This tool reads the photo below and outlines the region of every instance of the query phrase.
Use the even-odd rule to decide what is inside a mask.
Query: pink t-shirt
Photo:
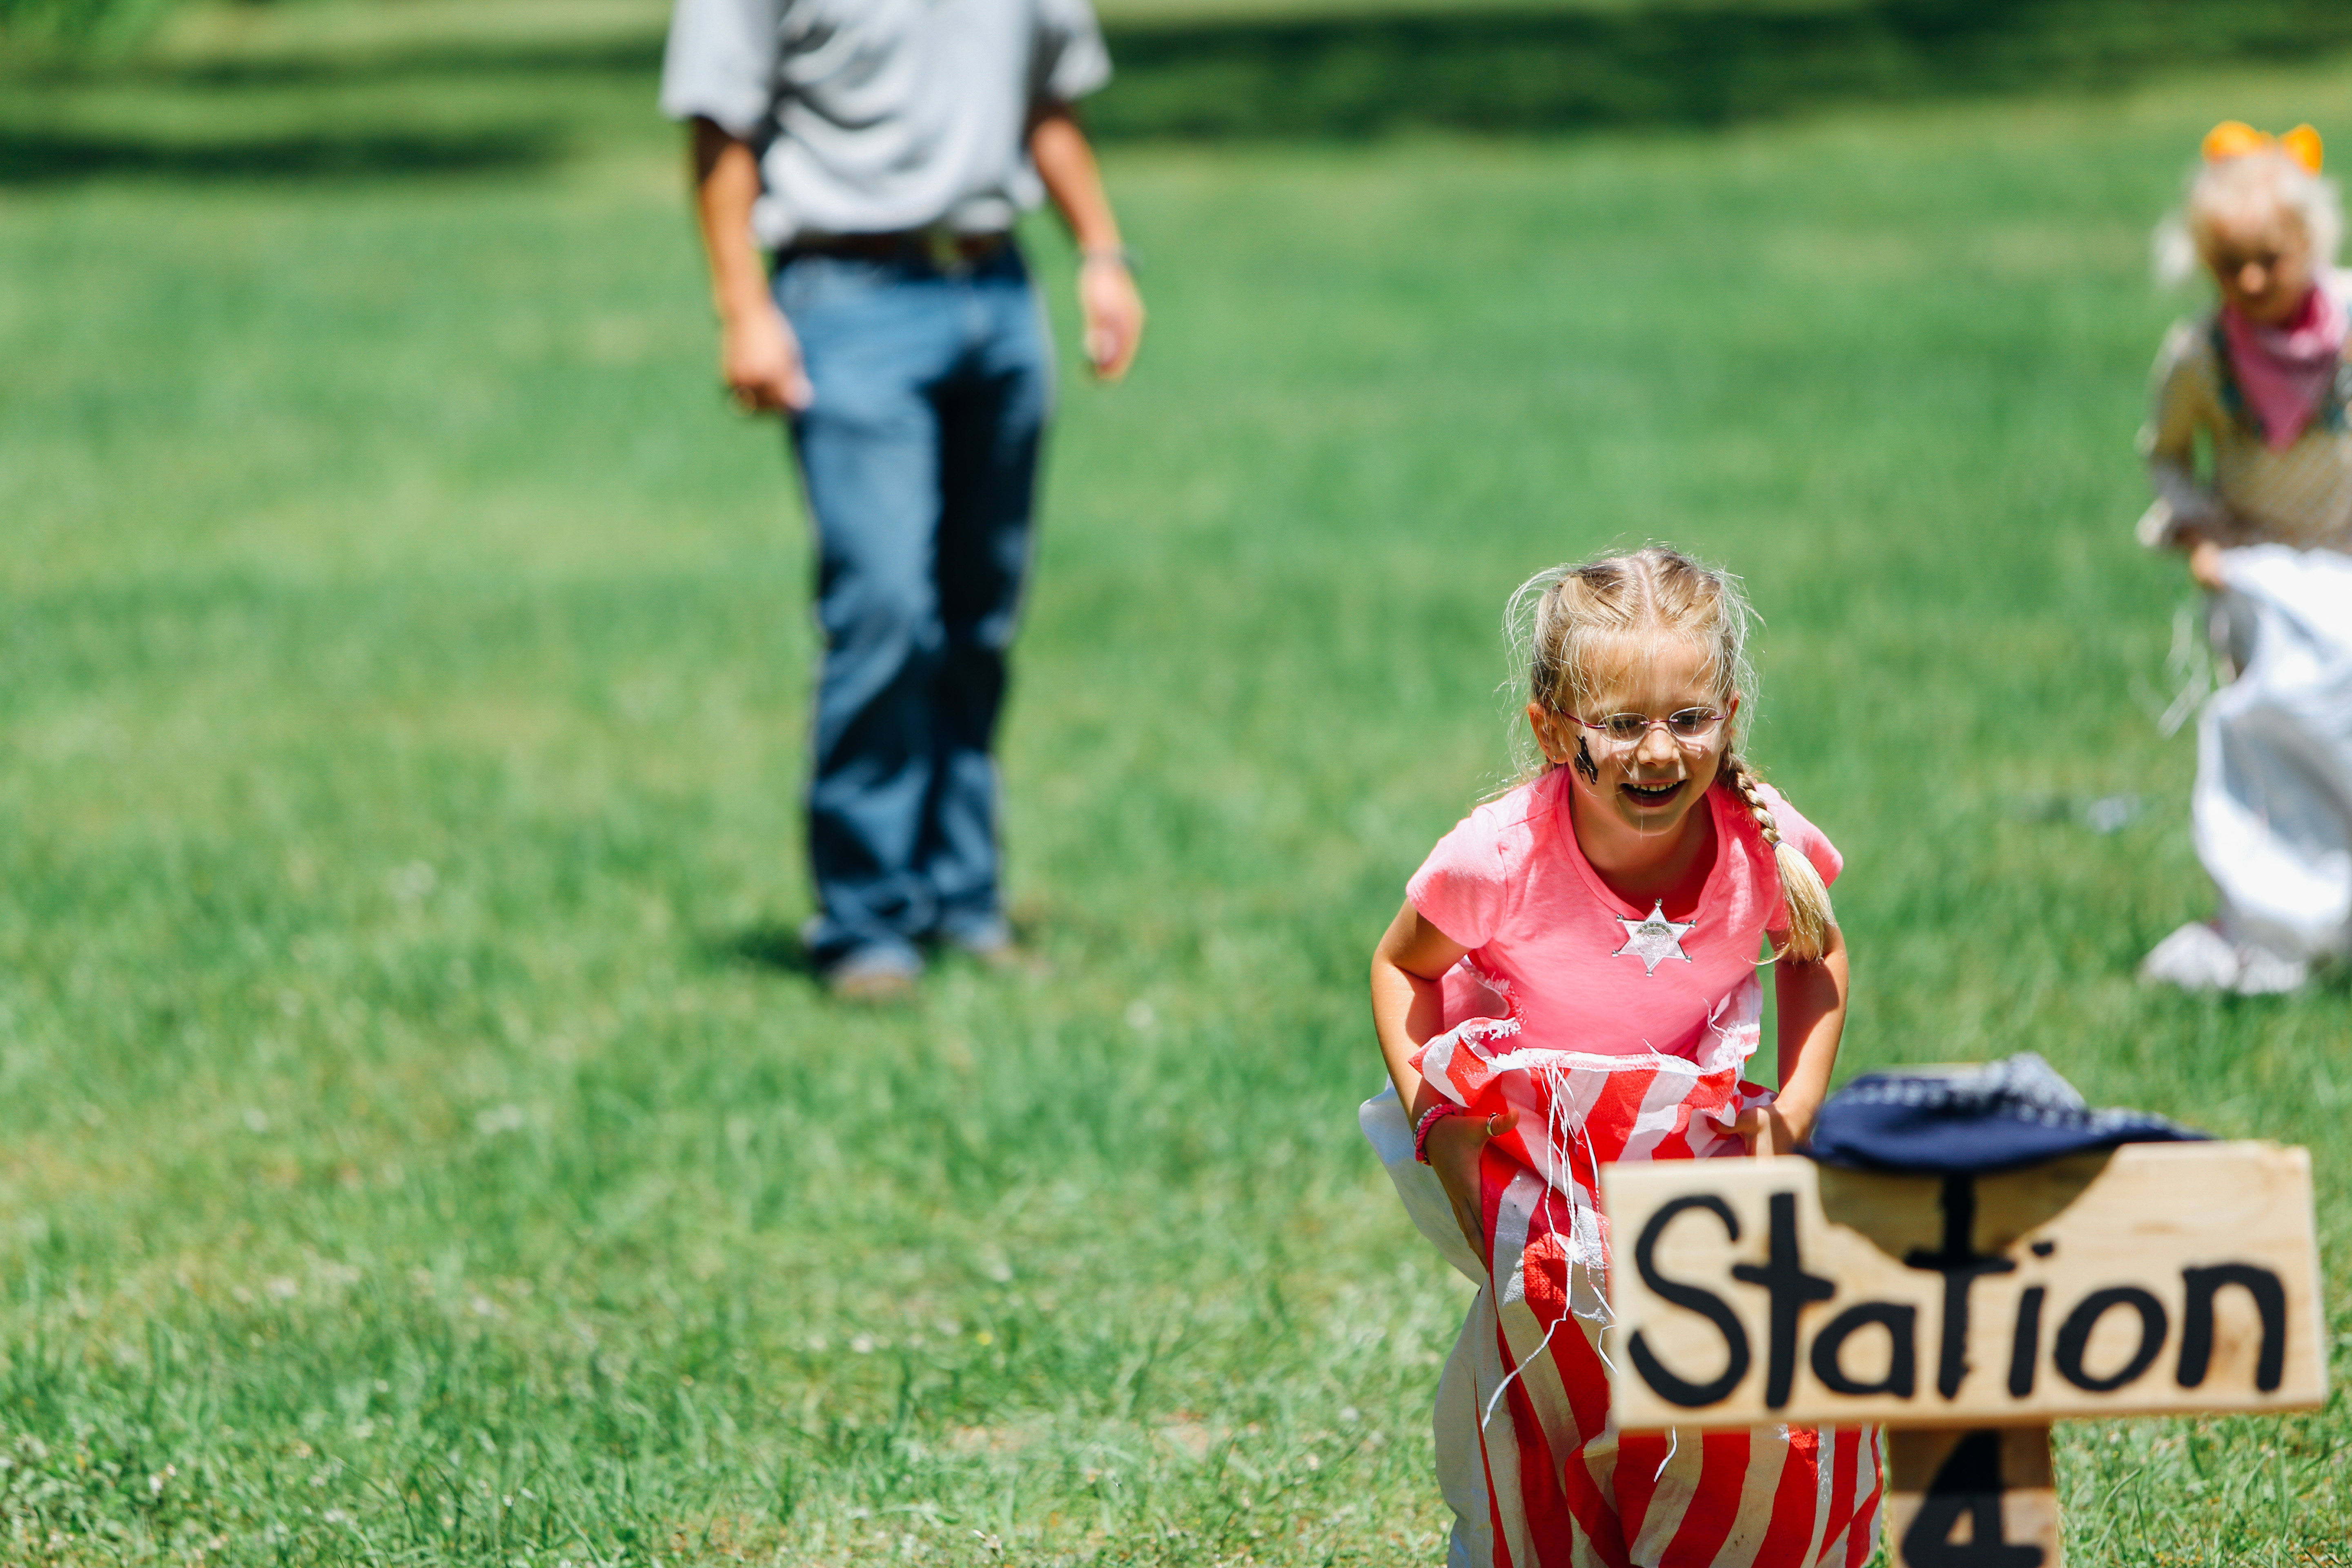
[[[1653,913],[1613,894],[1589,864],[1573,833],[1562,768],[1475,809],[1442,839],[1408,884],[1408,899],[1424,917],[1470,952],[1444,979],[1445,1027],[1479,1015],[1518,1018],[1521,1047],[1612,1055],[1660,1053],[1689,1059],[1709,1071],[1745,1058],[1758,1044],[1762,1006],[1758,965],[1764,931],[1783,924],[1780,879],[1772,853],[1745,806],[1719,786],[1706,792],[1717,831],[1717,857],[1687,927],[1643,935],[1633,931]],[[1833,883],[1843,858],[1829,840],[1769,786],[1764,787],[1779,832]]]

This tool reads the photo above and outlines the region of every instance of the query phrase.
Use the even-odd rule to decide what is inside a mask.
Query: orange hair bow
[[[2321,172],[2325,150],[2320,134],[2307,122],[2276,138],[2241,121],[2224,121],[2209,132],[2202,142],[2203,159],[2208,163],[2216,163],[2277,148],[2314,175]]]

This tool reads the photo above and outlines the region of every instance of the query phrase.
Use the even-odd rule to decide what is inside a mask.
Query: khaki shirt
[[[2141,523],[2140,537],[2150,545],[2168,545],[2177,528],[2193,526],[2228,546],[2276,542],[2296,547],[2352,551],[2352,432],[2344,415],[2344,399],[2352,374],[2342,374],[2322,407],[2293,444],[2276,452],[2265,443],[2255,416],[2235,387],[2212,313],[2177,324],[2166,339],[2153,371],[2153,411],[2139,441],[2160,499]],[[2197,479],[2197,441],[2201,432],[2209,444],[2211,468],[2207,483]]]

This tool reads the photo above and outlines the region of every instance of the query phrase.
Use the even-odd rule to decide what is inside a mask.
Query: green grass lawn
[[[1234,148],[1118,145],[1109,171],[1148,271],[1153,335],[1129,387],[1067,383],[1005,757],[1013,893],[1048,967],[1010,978],[948,963],[904,1014],[835,1009],[792,965],[809,630],[806,545],[776,432],[725,411],[673,138],[634,63],[550,79],[490,53],[358,86],[289,69],[165,89],[135,73],[5,83],[8,137],[344,136],[307,164],[18,161],[0,188],[0,1558],[12,1563],[1431,1563],[1441,1552],[1424,1415],[1464,1289],[1410,1232],[1352,1122],[1381,1075],[1361,998],[1365,958],[1420,856],[1506,767],[1497,612],[1525,573],[1617,542],[1680,541],[1745,572],[1768,621],[1758,760],[1848,854],[1839,903],[1857,976],[1847,1068],[2040,1050],[2093,1096],[2314,1150],[2338,1379],[2352,1373],[2352,991],[2240,1003],[2141,991],[2137,956],[2208,900],[2184,831],[2191,744],[2155,731],[2183,574],[2130,543],[2142,376],[2175,301],[2146,283],[2145,236],[2205,126],[2223,114],[2352,134],[2352,87],[2340,65],[2205,78],[2116,97],[1874,110],[1733,132]],[[2352,1410],[2304,1417],[2069,1426],[2060,1458],[2074,1565],[2345,1563]],[[1042,226],[1035,243],[1068,342],[1065,247]],[[2103,837],[2078,808],[2117,795],[2146,809]]]

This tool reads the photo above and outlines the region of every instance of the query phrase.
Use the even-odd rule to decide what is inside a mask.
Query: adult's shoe
[[[912,999],[922,966],[919,957],[911,952],[877,945],[855,950],[824,969],[821,978],[827,994],[838,1001],[869,1005],[898,1003]]]
[[[940,927],[936,936],[941,945],[968,956],[992,969],[1005,971],[1030,969],[1035,961],[1032,951],[1022,946],[1011,924],[1000,915],[993,915],[965,924]]]

